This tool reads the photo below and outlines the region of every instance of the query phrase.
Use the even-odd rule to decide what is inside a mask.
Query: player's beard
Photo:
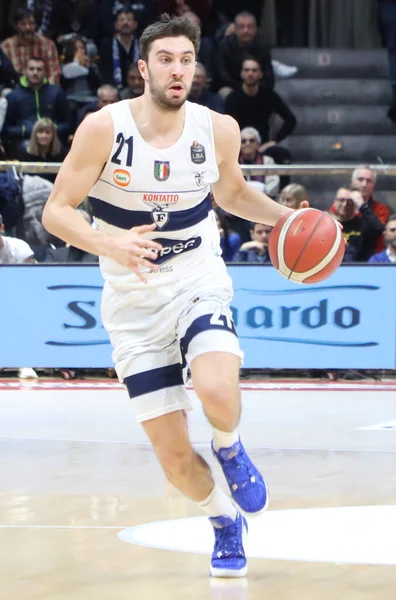
[[[177,112],[183,105],[187,99],[190,89],[186,89],[184,84],[178,82],[185,89],[186,93],[182,96],[178,98],[171,98],[167,96],[167,92],[169,92],[169,87],[163,88],[156,84],[155,79],[149,69],[148,72],[148,85],[150,92],[151,97],[153,101],[161,111],[166,111]]]

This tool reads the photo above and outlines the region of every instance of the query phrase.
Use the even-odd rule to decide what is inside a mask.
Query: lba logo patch
[[[118,169],[114,171],[113,175],[113,179],[114,181],[118,186],[125,187],[130,183],[130,175],[128,171],[120,169]]]
[[[205,149],[203,145],[198,142],[199,141],[194,140],[190,148],[191,158],[192,162],[196,164],[202,164],[206,159]]]
[[[168,179],[170,175],[170,165],[169,161],[155,161],[154,164],[154,176],[156,180],[160,181],[164,181]]]

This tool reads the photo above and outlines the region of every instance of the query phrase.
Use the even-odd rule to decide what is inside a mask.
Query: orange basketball
[[[343,260],[345,249],[345,239],[339,226],[331,216],[319,210],[310,208],[296,210],[284,216],[277,222],[272,231],[269,240],[269,254],[273,265],[284,277],[297,283],[304,283],[309,284],[323,281],[333,274]]]

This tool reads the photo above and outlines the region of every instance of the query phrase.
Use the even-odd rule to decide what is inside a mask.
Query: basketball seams
[[[310,208],[296,210],[290,215],[283,225],[279,234],[277,246],[277,256],[279,264],[278,269],[281,274],[287,278],[291,279],[297,283],[303,283],[305,279],[314,276],[327,266],[338,252],[342,241],[342,231],[334,219],[333,221],[336,233],[334,243],[326,256],[321,261],[321,262],[311,269],[302,273],[298,273],[293,270],[297,265],[300,258],[303,254],[322,220],[325,216],[324,214],[318,220],[304,247],[300,252],[291,270],[286,264],[283,251],[286,238],[289,230],[295,219],[300,217],[303,212],[311,210]]]
[[[283,250],[285,242],[286,237],[289,230],[295,219],[300,217],[302,213],[311,210],[307,208],[292,212],[282,227],[278,239],[277,251],[279,264],[278,270],[285,276],[289,279],[292,271],[285,263]]]

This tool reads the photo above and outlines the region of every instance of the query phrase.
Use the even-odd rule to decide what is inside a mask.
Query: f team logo
[[[169,219],[169,213],[165,211],[161,208],[158,208],[153,210],[151,214],[153,221],[156,225],[158,229],[162,229],[168,223]]]
[[[204,146],[198,142],[199,141],[194,140],[190,148],[191,159],[194,164],[201,164],[205,162],[206,160],[206,155]]]
[[[126,187],[129,185],[130,181],[130,175],[128,171],[122,169],[118,169],[114,171],[113,176],[113,180],[116,184],[117,185],[122,187]]]
[[[165,181],[169,178],[170,174],[170,162],[168,161],[154,161],[154,176],[156,180],[161,181]]]

